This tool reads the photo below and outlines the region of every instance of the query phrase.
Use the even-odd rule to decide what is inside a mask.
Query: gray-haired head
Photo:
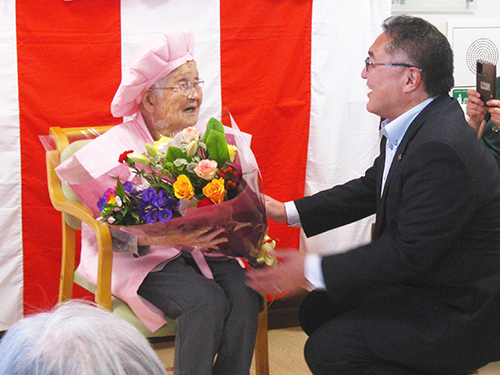
[[[83,375],[135,375],[152,374],[165,375],[166,371],[156,354],[145,337],[127,322],[90,304],[72,301],[63,304],[48,312],[37,314],[18,321],[9,329],[0,342],[0,374],[19,375],[66,375],[70,374]]]

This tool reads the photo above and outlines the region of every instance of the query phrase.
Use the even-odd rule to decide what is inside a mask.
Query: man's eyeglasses
[[[367,71],[368,71],[370,66],[384,66],[382,65],[391,66],[401,66],[409,68],[416,68],[420,70],[418,71],[423,71],[422,69],[417,67],[417,66],[412,65],[403,63],[376,63],[368,61],[369,59],[370,58],[366,58],[365,61],[365,66]]]
[[[164,89],[177,90],[182,92],[186,92],[193,89],[198,90],[202,88],[205,81],[201,80],[200,80],[192,82],[190,81],[184,81],[178,84],[178,86],[168,87],[154,87],[151,89]]]

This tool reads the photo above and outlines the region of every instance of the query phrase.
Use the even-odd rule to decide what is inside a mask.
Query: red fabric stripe
[[[38,135],[46,135],[51,126],[68,127],[116,124],[120,121],[111,117],[109,106],[121,76],[120,0],[86,0],[82,1],[59,1],[39,2],[17,1],[16,5],[21,147],[24,271],[25,288],[24,292],[25,312],[29,313],[32,307],[50,307],[56,304],[59,280],[61,247],[60,214],[53,209],[47,193],[44,150],[38,139]]]
[[[261,170],[266,194],[283,201],[303,196],[304,189],[310,114],[310,85],[312,1],[285,0],[281,1],[255,0],[251,1],[221,0],[220,22],[221,26],[221,63],[222,97],[223,106],[227,107],[241,129],[253,135],[252,146]],[[278,241],[278,247],[297,247],[299,242],[299,231],[286,228],[286,225],[270,223],[270,235]]]

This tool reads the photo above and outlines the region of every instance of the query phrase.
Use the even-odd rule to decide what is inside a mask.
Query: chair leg
[[[268,339],[268,321],[267,300],[265,295],[264,310],[259,314],[258,323],[258,327],[256,343],[255,348],[255,359],[256,375],[269,375],[269,362]]]
[[[62,213],[62,225],[63,247],[59,293],[59,303],[72,299],[73,285],[73,281],[75,265],[75,230],[67,225],[64,217],[64,213]]]

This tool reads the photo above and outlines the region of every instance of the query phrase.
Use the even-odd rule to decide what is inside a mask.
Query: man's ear
[[[417,68],[412,67],[407,69],[407,78],[405,87],[405,91],[410,92],[415,90],[419,88],[421,83],[423,84],[421,74],[423,73]]]
[[[153,90],[149,89],[147,90],[141,94],[141,98],[142,106],[143,104],[145,110],[150,113],[154,113],[157,99],[156,95],[153,92]]]

